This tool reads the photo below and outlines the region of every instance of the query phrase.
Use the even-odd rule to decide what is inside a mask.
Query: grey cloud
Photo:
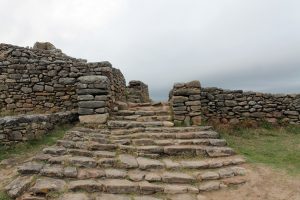
[[[1,42],[26,46],[30,46],[37,40],[51,41],[58,47],[71,56],[86,58],[90,61],[109,60],[116,67],[121,69],[127,80],[140,79],[149,85],[152,98],[157,99],[166,99],[174,82],[188,81],[195,79],[200,80],[203,86],[215,86],[231,89],[240,89],[284,93],[300,91],[300,61],[299,57],[300,49],[300,14],[298,10],[300,2],[296,0],[253,0],[249,1],[231,0],[214,0],[210,1],[188,0],[166,0],[162,1],[144,0],[92,0],[86,1],[80,0],[50,1],[30,0],[26,1],[16,0],[0,0],[0,20],[3,27],[0,31]]]

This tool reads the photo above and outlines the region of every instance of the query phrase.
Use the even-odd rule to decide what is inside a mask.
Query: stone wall
[[[280,121],[279,120],[291,123],[300,123],[300,94],[296,95],[281,95],[269,94],[253,92],[244,92],[241,90],[225,90],[217,88],[201,88],[201,102],[202,114],[205,119],[217,119],[224,123],[230,122],[231,123],[237,123],[241,120],[248,119],[252,119],[258,121],[265,120],[274,123]]]
[[[111,97],[110,92],[111,85],[109,80],[107,76],[93,75],[88,76],[82,76],[78,78],[79,82],[77,85],[78,103],[78,111],[80,122],[85,123],[105,123],[108,117],[108,113],[110,112]]]
[[[5,44],[0,44],[0,111],[6,113],[12,113],[48,112],[51,113],[60,111],[77,110],[77,101],[76,86],[78,77],[88,75],[103,75],[108,77],[111,83],[110,93],[112,101],[125,99],[125,90],[126,86],[124,77],[118,69],[113,68],[109,62],[86,63],[86,60],[72,58],[62,53],[61,50],[57,49],[52,45],[42,43],[36,46],[32,49]]]
[[[193,82],[184,83],[180,83],[174,84],[173,88],[171,91],[169,96],[173,114],[173,119],[175,124],[179,125],[184,124],[188,126],[191,125],[200,125],[201,123],[201,113],[200,90],[200,82],[198,81],[191,81]]]
[[[137,103],[143,103],[150,102],[149,92],[148,89],[148,85],[140,81],[132,80],[134,81],[130,81],[128,86],[127,87],[127,100],[128,102]]]
[[[54,128],[56,125],[70,123],[78,120],[78,116],[76,113],[68,112],[63,112],[59,113],[47,114],[29,115],[9,116],[0,118],[0,145],[9,146],[21,142],[30,140],[39,139],[50,130]]]
[[[111,96],[114,97],[113,101],[121,101],[125,102],[126,100],[126,82],[124,76],[120,70],[118,69],[112,68],[112,72],[113,78],[109,80],[113,81],[112,82],[112,91],[114,91],[114,94]]]

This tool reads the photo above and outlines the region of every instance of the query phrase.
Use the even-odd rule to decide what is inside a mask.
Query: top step
[[[110,120],[112,121],[108,121],[108,127],[112,129],[118,129],[123,128],[127,129],[134,128],[143,127],[141,128],[152,127],[171,127],[175,125],[172,122],[168,121],[157,121],[145,122],[129,121],[121,120],[123,121],[114,120]]]
[[[167,106],[170,104],[167,102],[149,102],[147,103],[128,103],[128,105],[130,108],[139,107],[155,106]]]

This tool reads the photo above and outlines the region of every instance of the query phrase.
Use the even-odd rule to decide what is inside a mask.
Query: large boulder
[[[44,50],[55,50],[56,48],[54,45],[49,42],[36,42],[33,47],[33,49]]]

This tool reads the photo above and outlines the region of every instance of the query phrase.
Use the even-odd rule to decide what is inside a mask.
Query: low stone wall
[[[174,84],[173,88],[170,93],[170,101],[173,113],[173,115],[174,123],[180,125],[180,124],[184,124],[188,126],[191,125],[200,125],[201,123],[201,113],[200,90],[200,82],[198,81],[191,81],[193,82],[184,83],[180,83]]]
[[[9,116],[0,118],[0,145],[9,146],[21,142],[30,140],[39,139],[44,135],[48,133],[49,130],[53,129],[56,125],[69,123],[74,122],[78,120],[78,116],[76,113],[68,112],[61,112],[59,113],[47,114],[29,115]]]
[[[143,103],[150,102],[149,92],[148,89],[148,85],[140,81],[132,80],[134,81],[130,81],[128,86],[127,87],[127,100],[128,102],[137,103]]]
[[[300,94],[294,95],[289,94],[287,95],[281,95],[269,94],[253,92],[244,92],[241,90],[225,90],[218,88],[201,88],[201,104],[202,114],[205,119],[215,119],[219,120],[224,123],[230,122],[231,123],[237,123],[242,120],[246,119],[250,119],[258,121],[264,120],[275,123],[280,120],[285,122],[294,123],[300,124]]]

